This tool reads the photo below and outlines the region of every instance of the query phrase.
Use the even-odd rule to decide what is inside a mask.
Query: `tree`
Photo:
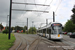
[[[23,31],[26,32],[27,28],[27,26],[24,26]]]
[[[34,27],[30,27],[29,32],[30,33],[35,34],[36,32],[36,28]]]
[[[75,23],[75,15],[74,13],[71,17],[71,21],[72,21],[74,25]]]
[[[75,4],[73,10],[72,8],[73,15],[71,15],[71,19],[66,22],[64,29],[64,31],[73,32],[75,32]]]
[[[4,28],[2,24],[0,24],[0,29],[2,30]]]
[[[72,10],[72,11],[75,15],[75,6]]]
[[[24,29],[27,30],[27,26],[24,26]]]
[[[16,27],[11,27],[11,30],[14,30],[15,28]]]
[[[73,9],[72,8],[73,15],[71,15],[71,20],[73,23],[74,25],[75,23],[75,5]]]
[[[65,25],[64,30],[65,31],[69,32],[73,32],[74,28],[73,22],[70,20],[68,20]]]
[[[7,33],[6,34],[10,32],[8,31],[10,30],[7,29],[3,30],[3,33]]]
[[[23,30],[23,27],[17,26],[15,26],[15,30]]]

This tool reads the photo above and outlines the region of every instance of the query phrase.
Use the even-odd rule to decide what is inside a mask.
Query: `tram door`
[[[43,29],[43,35],[45,38],[46,29]]]
[[[48,28],[49,39],[51,39],[51,30],[52,29]]]

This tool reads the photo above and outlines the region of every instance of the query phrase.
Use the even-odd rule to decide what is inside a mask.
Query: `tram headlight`
[[[58,37],[60,37],[60,34],[58,34]]]

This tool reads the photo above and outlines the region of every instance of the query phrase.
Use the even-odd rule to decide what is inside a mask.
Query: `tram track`
[[[44,46],[40,44],[42,43],[47,46],[51,46],[49,47],[50,49],[55,50],[66,50],[66,48],[64,47],[57,47],[60,46],[68,46],[68,45],[62,42],[57,42],[50,40],[47,39],[42,37],[38,36],[35,38],[31,36],[25,35],[28,37],[27,40],[23,35],[18,34],[18,35],[15,36],[19,39],[18,40],[17,44],[15,48],[16,49],[11,49],[14,50],[42,50],[38,48],[42,48]],[[67,50],[75,50],[73,49],[67,48]],[[52,46],[56,46],[52,48],[51,48]],[[29,40],[31,39],[32,39],[34,40]],[[29,39],[28,38],[31,38]],[[40,45],[41,45],[41,46],[40,47]],[[46,48],[47,48],[47,47],[46,46]],[[44,49],[45,49],[45,48],[44,47]]]
[[[28,46],[30,41],[29,41],[25,38],[19,34],[15,34],[16,40],[14,44],[9,50],[28,50],[29,47]],[[31,38],[32,38],[32,37],[31,36]]]
[[[21,37],[21,41],[22,41],[17,50],[25,50],[27,45],[26,39]]]
[[[71,45],[66,44],[61,41],[60,42],[56,42],[51,40],[43,39],[41,39],[41,41],[51,46],[57,46],[53,48],[55,49],[53,50],[67,50],[65,49],[70,50],[74,50],[75,48],[71,47],[69,46]],[[70,48],[69,49],[69,47],[70,47]]]
[[[22,46],[21,44],[18,50],[29,50],[29,47],[33,45],[32,44],[38,39],[30,36],[27,37],[34,38],[34,40],[32,40],[32,42],[24,37],[20,36],[23,38],[23,41],[25,38],[26,43],[26,47],[25,45],[24,49],[20,47]],[[23,43],[25,41],[21,42]]]
[[[35,39],[29,46],[29,50],[35,50],[36,46],[38,42],[38,39],[39,37]],[[36,43],[36,44],[35,45],[35,43]],[[32,46],[33,46],[33,47],[32,48]]]
[[[44,41],[42,42],[47,41],[47,42],[50,42],[48,44],[51,44],[52,45],[54,44],[54,46],[56,46],[55,50],[74,50],[75,49],[75,47],[71,47],[70,45],[66,44],[61,41],[61,42],[56,42],[51,40],[45,40],[45,39],[43,39]],[[46,44],[47,44],[47,43]],[[52,44],[51,43],[52,43]],[[58,47],[58,48],[57,48]]]
[[[53,50],[74,50],[74,48],[70,48],[66,47],[69,46],[69,45],[62,42],[63,41],[59,42],[55,42],[51,40],[43,39],[41,38],[43,37],[41,37],[37,38],[34,42],[33,41],[29,48],[29,50],[39,50],[38,47],[39,49],[39,44],[42,42],[46,44],[52,46],[56,46],[51,49]],[[30,49],[31,46],[36,46],[31,48]]]
[[[25,50],[27,44],[26,39],[22,38],[20,35],[16,35],[19,37],[17,38],[21,40],[20,41],[19,46],[18,44],[16,48],[13,49],[16,50]]]

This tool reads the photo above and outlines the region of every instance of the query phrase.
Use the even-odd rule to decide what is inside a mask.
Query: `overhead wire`
[[[56,12],[62,1],[63,0],[61,0],[58,5],[55,11]]]
[[[45,4],[47,0],[45,0],[44,4]]]
[[[25,4],[27,1],[28,0],[24,0]],[[26,10],[26,4],[24,8]],[[26,11],[26,12],[27,12],[28,11]],[[23,13],[23,15],[24,15],[24,14]]]
[[[26,3],[25,0],[23,1]],[[26,9],[26,4],[25,6]],[[26,0],[26,1],[27,1],[28,0]]]
[[[24,0],[25,4],[27,0]],[[26,4],[24,8],[26,10]],[[24,12],[22,12],[23,14],[24,17]],[[25,12],[26,12],[27,11],[25,11]]]
[[[47,0],[45,0],[44,4],[45,4]],[[38,14],[39,17],[41,14]]]
[[[50,6],[53,1],[54,0],[52,0],[51,1],[49,4]],[[43,14],[44,13],[37,15],[37,17]],[[49,6],[44,10],[46,11]],[[44,0],[46,1],[48,0]]]
[[[44,4],[45,4],[47,0],[45,0]],[[36,4],[35,0],[34,1],[34,3]],[[37,7],[35,4],[36,9],[37,9]],[[38,15],[40,15],[39,13]]]
[[[25,4],[27,1],[28,0],[24,0]],[[26,4],[24,8],[26,10]],[[22,12],[23,14],[24,17],[24,12]],[[26,12],[28,11],[24,11]]]
[[[34,1],[35,5],[35,6],[37,10],[36,1],[34,0]]]
[[[50,0],[52,1],[48,4],[50,5],[53,1],[54,0]],[[46,10],[49,6],[45,9]]]

